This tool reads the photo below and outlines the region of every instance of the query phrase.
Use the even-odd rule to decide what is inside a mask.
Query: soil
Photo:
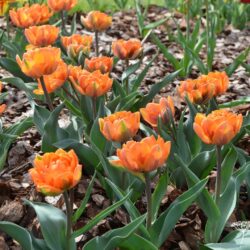
[[[40,136],[33,126],[23,134],[11,147],[5,167],[0,173],[0,220],[8,220],[32,230],[36,236],[40,236],[39,226],[33,210],[23,205],[22,198],[37,201],[45,201],[59,207],[64,206],[62,197],[45,197],[37,193],[28,174],[28,169],[32,167],[32,162],[35,154],[40,153]],[[161,249],[179,249],[183,250],[198,249],[198,243],[203,241],[204,216],[197,206],[192,205],[181,218],[170,236]],[[212,69],[221,71],[227,66],[243,51],[250,45],[250,27],[241,31],[229,26],[217,36],[215,59]],[[140,38],[135,11],[131,11],[114,13],[112,28],[105,33],[101,35],[101,51],[105,54],[110,47],[110,42],[117,39]],[[7,126],[15,123],[31,114],[31,109],[25,93],[8,85],[4,87],[3,92],[8,91],[9,95],[6,101],[8,108],[2,117],[3,123]],[[219,102],[223,103],[243,97],[250,96],[250,86],[249,73],[241,65],[230,78],[230,86],[226,94],[219,98]],[[77,239],[79,250],[90,239],[107,231],[124,225],[130,220],[124,209],[120,208],[97,225],[90,231]],[[87,205],[86,211],[75,226],[75,228],[81,227],[98,213],[111,204],[100,184],[96,181],[93,188],[90,201]],[[152,85],[159,81],[166,75],[174,71],[170,63],[159,53],[148,73],[141,88],[142,92],[146,93]],[[173,22],[169,21],[157,28],[156,32],[160,39],[178,58],[182,56],[182,52],[179,46],[174,42],[169,40],[166,29],[176,32],[176,27]],[[157,97],[170,95],[174,96],[175,106],[180,113],[184,104],[176,94],[176,87],[182,79],[178,78],[162,90]],[[83,198],[92,176],[84,176],[75,190],[75,205],[77,208]],[[152,22],[166,17],[170,14],[167,9],[153,6],[149,8],[148,19]],[[173,200],[183,192],[170,185],[160,207],[165,210]],[[148,40],[144,43],[144,50],[143,67],[149,62],[153,55],[157,53],[157,47]],[[0,234],[0,249],[20,249],[17,243],[4,234]],[[183,32],[187,28],[182,14],[175,13],[175,18],[181,25]],[[250,103],[236,107],[235,111],[245,114],[250,110]],[[249,145],[250,137],[244,137],[240,143],[241,147],[250,153]],[[240,207],[241,211],[249,211],[249,200],[240,199]],[[136,204],[140,211],[145,213],[146,203],[144,197]],[[123,71],[123,65],[118,64],[112,74],[119,77]],[[234,213],[229,222],[235,222],[242,219],[237,215],[240,213]],[[198,69],[194,69],[189,77],[195,77],[199,75]],[[0,77],[6,77],[8,73],[0,68]],[[78,24],[78,32],[88,33],[81,28]],[[4,21],[0,18],[0,26],[4,27]],[[212,172],[210,182],[213,182],[215,176]],[[205,51],[202,50],[201,57],[205,58]],[[246,195],[246,191],[242,189],[242,196]],[[229,226],[225,231],[232,230]],[[246,62],[250,64],[250,57]]]

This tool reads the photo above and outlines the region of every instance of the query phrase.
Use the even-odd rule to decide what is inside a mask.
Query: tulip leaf
[[[169,84],[176,78],[180,71],[181,70],[178,70],[168,75],[161,81],[157,83],[156,83],[150,88],[149,93],[142,97],[138,104],[138,108],[145,107],[147,103],[148,103],[153,100],[153,99],[157,93],[159,93],[161,89],[165,87]]]
[[[233,174],[229,180],[224,192],[221,195],[218,204],[221,214],[221,216],[215,220],[209,219],[206,225],[205,232],[205,242],[210,243],[214,242],[218,242],[219,239],[227,221],[235,208],[237,200],[237,197],[241,182],[243,181],[250,172],[250,163],[246,163],[245,165],[240,168]]]
[[[48,204],[37,202],[33,202],[26,200],[25,199],[25,203],[30,206],[34,209],[37,215],[38,219],[40,223],[42,233],[47,245],[50,249],[65,250],[66,240],[66,227],[67,222],[66,215],[59,209],[55,207]]]
[[[130,237],[145,220],[146,216],[142,215],[131,222],[127,225],[121,228],[116,229],[109,231],[103,235],[102,236],[98,236],[88,242],[83,248],[83,250],[100,250],[98,249],[107,250],[112,250],[119,246],[120,246],[121,242],[122,242]]]
[[[138,250],[158,250],[158,248],[150,241],[146,239],[141,236],[134,233],[134,234],[129,237],[129,238],[125,240],[120,243],[119,247],[121,247],[121,249]]]
[[[49,117],[46,121],[44,127],[44,132],[42,135],[42,151],[45,152],[51,152],[56,150],[55,146],[53,144],[60,140],[68,138],[70,136],[67,131],[59,127],[59,126],[58,122],[60,113],[64,106],[64,104],[62,104],[57,107],[51,112]]]
[[[136,70],[138,70],[141,64],[141,60],[140,60],[136,63],[131,65],[122,73],[122,77],[121,78],[122,82],[123,82],[130,76],[136,72]]]
[[[124,204],[124,206],[128,212],[131,218],[134,220],[141,215],[140,214],[140,213],[134,205],[132,201],[129,199],[127,199]],[[107,183],[112,189],[118,198],[119,199],[123,199],[125,196],[125,192],[123,192],[120,188],[108,179],[106,177],[105,179]],[[144,225],[141,225],[140,229],[145,237],[150,238],[148,233]]]
[[[132,86],[132,92],[136,91],[140,86],[140,85],[145,77],[152,64],[155,60],[158,55],[157,53],[152,59],[145,67],[141,73],[136,77],[136,79],[131,82]]]
[[[74,232],[73,233],[73,237],[75,238],[85,233],[99,223],[97,222],[99,222],[105,218],[111,213],[118,208],[130,197],[131,193],[130,191],[125,197],[107,208],[98,214],[89,222],[83,227],[79,229]]]
[[[214,201],[211,196],[207,189],[204,189],[201,194],[197,199],[197,201],[199,205],[208,218],[212,220],[216,220],[220,216],[220,212]],[[187,180],[188,186],[191,187],[198,183],[200,180],[195,174],[181,159],[176,153],[175,156],[174,156],[176,160],[180,165],[184,172]]]
[[[43,135],[44,133],[44,125],[48,119],[50,115],[50,114],[49,110],[41,106],[35,105],[34,110],[33,120],[40,135]]]
[[[250,230],[243,229],[241,230],[237,230],[232,232],[223,239],[221,243],[210,243],[201,248],[203,250],[222,250],[226,249],[235,250],[249,250],[250,234]]]
[[[169,206],[167,210],[162,213],[149,229],[149,234],[150,232],[152,242],[159,247],[162,245],[175,226],[177,222],[182,215],[185,211],[192,203],[195,200],[205,187],[208,179],[204,179],[196,184],[187,191],[181,195]]]
[[[167,188],[169,181],[169,176],[168,172],[165,172],[160,178],[157,183],[156,187],[152,195],[152,211],[153,223],[157,218],[158,212],[161,202],[163,198],[166,194]]]
[[[49,250],[49,249],[44,240],[34,238],[30,233],[29,231],[22,227],[21,227],[18,225],[11,222],[3,221],[1,221],[0,224],[0,230],[4,232],[10,236],[14,239],[20,244],[23,249],[28,250]]]
[[[221,193],[223,193],[224,192],[229,181],[233,173],[234,169],[234,167],[236,163],[238,156],[238,155],[235,149],[232,147],[227,154],[222,163],[221,176],[222,181],[221,184]]]
[[[89,200],[92,190],[93,186],[96,176],[96,170],[89,184],[87,189],[83,200],[82,201],[80,206],[74,214],[72,220],[74,223],[78,220],[85,210],[87,204]]]
[[[20,135],[28,129],[33,126],[32,120],[33,119],[29,117],[22,120],[15,124],[14,124],[0,132],[0,170],[4,167],[8,152],[9,148],[14,140]]]

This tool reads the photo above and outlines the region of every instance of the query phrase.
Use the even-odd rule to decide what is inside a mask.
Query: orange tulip
[[[99,71],[89,72],[85,70],[82,70],[82,71],[78,77],[78,81],[74,81],[73,77],[70,77],[70,79],[77,91],[83,95],[86,95],[95,98],[103,95],[111,88],[113,81],[109,78],[108,74],[103,74]]]
[[[133,113],[129,111],[121,111],[104,118],[100,118],[99,121],[100,130],[107,140],[119,142],[124,142],[134,137],[138,130],[140,125],[140,113],[138,112]]]
[[[199,113],[196,115],[193,127],[196,133],[204,143],[208,144],[212,144],[220,146],[224,145],[230,142],[236,134],[240,131],[243,119],[242,115],[237,115],[229,111],[225,110],[216,110],[207,116],[203,114]]]
[[[181,84],[178,89],[179,94],[183,99],[187,96],[192,103],[199,104],[204,104],[208,102],[213,96],[215,92],[215,85],[211,82],[212,83],[209,82],[207,77],[201,77],[195,80],[189,79],[181,82]]]
[[[90,51],[93,39],[92,37],[87,35],[73,34],[73,35],[68,37],[64,36],[61,39],[62,44],[63,46],[68,52],[71,56],[76,57],[81,52],[79,51],[83,51],[83,53],[88,54]]]
[[[25,29],[25,35],[29,43],[37,47],[44,47],[53,44],[56,40],[58,36],[59,32],[59,28],[56,27],[51,25],[43,25],[41,26],[34,26],[27,29]]]
[[[207,75],[210,84],[214,84],[215,86],[215,91],[214,96],[217,96],[221,94],[225,93],[228,88],[229,84],[229,79],[226,73],[224,72],[211,72]]]
[[[31,177],[35,184],[38,191],[46,195],[55,196],[62,193],[66,190],[70,189],[77,185],[81,177],[82,167],[79,163],[78,158],[73,149],[67,152],[62,149],[58,149],[56,152],[50,153],[45,153],[43,156],[37,155],[34,161],[34,168],[29,170]]]
[[[38,4],[34,4],[30,6],[26,5],[25,7],[19,8],[16,10],[10,10],[9,13],[11,20],[15,26],[22,28],[26,28],[32,26],[41,24],[47,22],[49,19],[53,14],[45,4],[40,5]]]
[[[113,58],[102,56],[104,57],[96,57],[89,59],[85,59],[85,66],[86,70],[90,71],[91,72],[98,70],[100,70],[103,74],[107,73],[111,71],[113,66]]]
[[[37,48],[33,50],[30,50],[23,54],[23,58],[22,61],[18,55],[16,56],[16,60],[20,67],[23,73],[30,77],[31,77],[36,79],[42,77],[40,76],[48,75],[52,74],[56,69],[58,65],[58,64],[61,60],[60,56],[61,52],[59,48],[49,47],[45,47],[41,48]]]
[[[159,135],[157,139],[156,140],[154,136],[143,138],[140,142],[133,141],[129,141],[125,144],[123,144],[122,149],[117,149],[117,155],[120,160],[115,160],[111,162],[114,165],[120,166],[128,169],[134,172],[149,172],[154,170],[160,167],[164,164],[168,157],[170,152],[171,145],[171,141],[165,142]]]
[[[88,13],[88,15],[84,18],[85,17],[81,17],[81,21],[82,23],[85,27],[86,28],[93,31],[100,31],[98,32],[104,31],[110,27],[112,22],[112,17],[111,17],[106,14],[99,11],[92,11]]]
[[[112,44],[113,53],[115,56],[122,60],[136,59],[138,57],[142,50],[142,46],[141,42],[137,39],[131,39],[127,41],[121,39],[116,41]]]
[[[77,4],[77,0],[48,0],[47,3],[48,1],[48,6],[55,12],[59,12],[65,10],[65,11],[69,11],[71,9]]]
[[[56,90],[62,86],[65,82],[68,76],[68,73],[67,64],[65,64],[62,60],[58,65],[56,70],[51,74],[49,75],[45,75],[43,78],[46,88],[47,92],[50,93],[54,92]],[[37,95],[44,95],[44,92],[42,86],[40,82],[40,79],[38,79],[38,89],[36,89],[32,92]]]
[[[83,69],[82,70],[81,66],[77,66],[69,65],[68,68],[69,79],[71,79],[74,81],[71,83],[75,82],[79,81],[78,80],[79,75],[82,73]]]
[[[167,117],[169,112],[171,112],[172,116],[173,117],[174,117],[175,111],[174,104],[172,99],[170,96],[167,98],[161,98],[159,104],[157,103],[148,103],[145,108],[141,108],[140,111],[140,112],[142,115],[143,119],[153,127],[157,127],[158,119],[159,115],[163,120],[165,122],[167,122],[171,119],[167,118],[166,120],[166,116]]]

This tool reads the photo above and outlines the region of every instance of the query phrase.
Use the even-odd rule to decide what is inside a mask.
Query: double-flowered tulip
[[[85,69],[91,72],[98,70],[100,70],[103,74],[111,72],[113,65],[113,58],[104,56],[102,57],[94,57],[90,59],[85,59]]]
[[[57,68],[60,61],[61,63],[61,52],[59,48],[49,47],[41,47],[43,48],[38,48],[31,50],[30,50],[23,54],[23,56],[22,61],[18,55],[17,55],[16,59],[23,73],[32,78],[37,79],[45,75],[49,75],[52,74]]]
[[[77,185],[81,177],[82,171],[82,167],[79,163],[78,157],[72,149],[68,153],[62,149],[58,149],[56,152],[50,153],[45,153],[43,156],[37,155],[34,161],[34,168],[30,169],[29,172],[36,187],[38,191],[44,194],[53,196],[61,194],[65,191],[70,189]]]
[[[160,117],[166,123],[170,121],[170,116],[171,114],[173,118],[174,117],[175,111],[174,104],[172,99],[169,95],[169,97],[160,99],[159,103],[148,103],[145,108],[142,108],[141,107],[140,112],[142,115],[143,119],[153,127],[157,127],[158,119]]]
[[[16,10],[13,9],[9,11],[9,13],[12,23],[16,26],[22,28],[28,28],[28,27],[37,25],[42,24],[48,21],[53,14],[45,4],[34,4],[30,6],[27,5]]]
[[[205,114],[198,113],[195,118],[193,126],[194,130],[203,142],[207,144],[213,144],[219,146],[225,145],[231,141],[240,130],[242,125],[243,118],[241,114],[237,115],[227,110],[216,110],[206,116]]]
[[[44,25],[40,26],[33,26],[29,28],[25,29],[25,36],[29,43],[34,46],[37,47],[45,47],[53,44],[56,40],[58,36],[59,32],[59,28],[56,27],[51,25]]]
[[[88,30],[100,32],[104,31],[110,27],[112,23],[112,17],[111,17],[104,13],[99,11],[90,11],[86,17],[81,17],[81,21],[82,23]]]
[[[159,135],[157,139],[153,136],[143,138],[140,142],[133,141],[129,141],[123,145],[121,149],[117,149],[117,155],[119,159],[112,161],[112,164],[125,168],[133,172],[137,172],[146,173],[154,170],[162,166],[163,166],[169,155],[171,147],[171,141],[165,142]]]
[[[118,142],[124,142],[128,140],[133,138],[136,134],[139,128],[140,124],[140,113],[138,112],[133,113],[129,111],[121,111],[108,116],[109,117],[100,118],[99,121],[100,130],[107,140]]]
[[[117,57],[122,60],[126,60],[135,59],[139,56],[142,50],[142,45],[140,41],[141,40],[136,39],[124,40],[120,39],[112,43],[113,54]]]

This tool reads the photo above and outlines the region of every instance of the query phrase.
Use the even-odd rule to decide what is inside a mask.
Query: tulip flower
[[[217,159],[217,174],[215,188],[215,200],[218,205],[220,197],[221,189],[221,164],[222,162],[221,147],[226,144],[230,142],[240,130],[242,125],[243,119],[242,115],[237,115],[227,110],[215,110],[210,114],[206,116],[206,115],[198,113],[195,118],[193,126],[194,130],[203,142],[207,144],[212,144],[216,145]]]
[[[9,7],[10,4],[13,3],[17,2],[17,0],[0,0],[0,16],[2,16],[8,11]]]
[[[230,142],[239,131],[241,127],[243,118],[241,114],[237,115],[229,111],[225,110],[217,110],[206,116],[203,114],[199,113],[196,115],[194,123],[194,129],[196,133],[201,139],[204,143],[208,144],[212,144],[221,146],[226,144]]]
[[[111,162],[113,164],[127,169],[130,171],[135,172],[144,173],[146,182],[146,186],[147,208],[147,228],[151,227],[152,213],[152,208],[151,193],[149,172],[154,170],[160,167],[164,164],[168,157],[170,152],[171,145],[171,141],[165,142],[159,135],[157,139],[153,136],[147,137],[138,142],[134,141],[129,141],[123,145],[121,149],[117,149],[117,155],[119,159]]]
[[[29,28],[25,29],[25,34],[26,38],[30,44],[36,47],[45,47],[50,45],[54,43],[56,40],[58,36],[59,32],[59,28],[56,27],[51,25],[43,25],[41,26],[33,26]]]
[[[118,142],[124,142],[128,140],[133,138],[136,134],[139,128],[140,124],[140,113],[138,112],[133,113],[129,111],[121,111],[104,118],[100,118],[99,121],[100,130],[101,132],[107,140]]]
[[[32,78],[39,79],[45,95],[46,101],[51,111],[53,110],[53,105],[45,85],[43,77],[46,75],[50,75],[57,69],[58,65],[61,61],[61,52],[59,48],[48,47],[45,47],[41,48],[35,48],[37,49],[30,50],[23,54],[23,58],[22,61],[18,55],[17,54],[16,60],[20,67],[23,73],[27,75]]]
[[[68,51],[68,54],[75,58],[79,55],[80,51],[83,51],[83,53],[88,54],[89,54],[92,43],[92,37],[87,35],[73,34],[72,36],[66,37],[68,36],[63,36],[61,39],[62,44],[64,48]]]
[[[104,57],[96,57],[89,59],[85,59],[85,69],[88,71],[92,72],[98,70],[100,70],[103,74],[111,72],[113,65],[113,58],[102,56]]]
[[[56,69],[58,65],[58,64],[61,60],[61,53],[60,49],[52,47],[46,47],[42,48],[37,48],[33,50],[27,51],[27,52],[23,54],[23,58],[22,61],[18,55],[16,57],[17,62],[19,65],[23,73],[32,78],[36,79],[41,77],[45,75],[49,75],[53,73]]]
[[[141,42],[137,39],[131,39],[127,41],[125,40],[120,39],[112,43],[113,54],[117,57],[122,60],[127,60],[136,59],[140,54],[142,50],[142,46]]]
[[[78,80],[79,75],[81,74],[83,70],[81,66],[77,66],[69,65],[68,68],[69,79],[72,80],[72,84],[73,82],[77,82]]]
[[[178,88],[178,92],[180,96],[184,99],[187,96],[190,101],[195,104],[201,105],[205,104],[214,96],[215,90],[215,85],[212,81],[211,83],[207,81],[207,78],[203,77],[202,78],[194,79],[196,80],[188,79],[186,80],[181,82],[181,84]]]
[[[30,169],[29,172],[33,181],[34,181],[36,187],[38,191],[46,195],[55,196],[64,192],[65,191],[70,189],[77,185],[81,177],[82,167],[79,163],[78,158],[73,149],[67,152],[62,149],[58,149],[56,152],[50,153],[45,153],[43,156],[37,155],[34,161],[34,168]]]
[[[48,6],[55,12],[65,11],[69,11],[71,9],[77,4],[77,0],[48,0],[47,3],[48,1]]]
[[[16,26],[22,28],[28,28],[28,27],[37,25],[42,24],[48,21],[53,14],[45,4],[40,5],[38,4],[34,4],[30,6],[27,5],[23,7],[16,10],[10,10],[9,13],[12,23]]]
[[[95,32],[95,43],[96,55],[98,58],[99,54],[99,41],[98,32],[102,32],[108,29],[111,25],[112,21],[112,17],[111,17],[106,14],[99,11],[92,11],[84,18],[85,17],[81,17],[81,21],[82,23],[87,29]]]
[[[58,65],[56,70],[51,74],[49,75],[45,75],[43,78],[48,94],[53,92],[62,86],[65,82],[67,80],[68,74],[67,64],[65,64],[62,60]],[[39,83],[38,85],[38,89],[36,89],[32,92],[37,95],[44,95],[44,91],[41,84],[40,79],[38,79]]]
[[[82,70],[80,75],[78,77],[78,82],[74,81],[73,77],[69,78],[71,79],[73,84],[76,89],[80,94],[85,95],[96,98],[103,95],[111,88],[113,80],[109,78],[108,74],[103,74],[98,70],[93,72],[89,72],[85,70]]]
[[[221,94],[224,94],[228,88],[229,84],[229,79],[226,73],[224,72],[210,72],[209,74],[208,72],[207,78],[209,79],[208,82],[209,84],[213,84],[215,85],[215,89],[214,96],[217,96]]]
[[[157,127],[158,119],[160,116],[164,122],[164,123],[168,123],[170,119],[168,118],[166,119],[168,113],[170,112],[172,116],[173,117],[174,117],[175,111],[174,104],[172,99],[170,96],[167,98],[161,98],[159,102],[160,103],[148,103],[145,108],[141,108],[140,111],[140,112],[142,115],[143,119],[153,127]]]
[[[111,25],[112,21],[112,17],[111,17],[106,14],[99,11],[92,11],[88,13],[88,15],[84,18],[85,17],[81,17],[81,21],[82,23],[88,30],[101,32],[107,30]]]

